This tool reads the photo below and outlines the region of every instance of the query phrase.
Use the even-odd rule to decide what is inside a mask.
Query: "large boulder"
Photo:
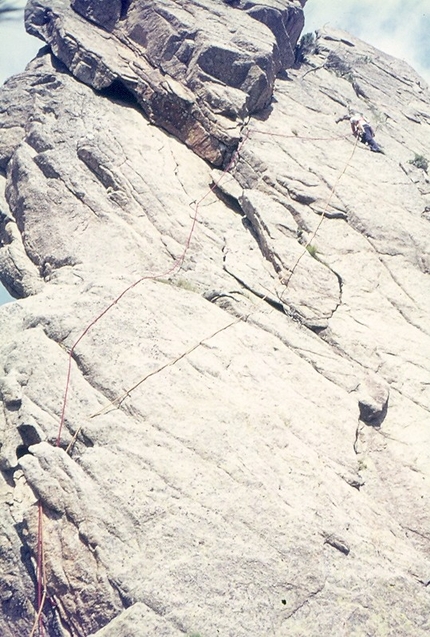
[[[78,79],[98,89],[127,90],[134,97],[150,120],[181,139],[199,155],[218,165],[229,156],[237,143],[245,118],[270,104],[276,73],[294,62],[294,49],[304,23],[302,7],[297,1],[270,0],[264,6],[250,0],[228,4],[219,0],[192,0],[183,4],[169,0],[141,0],[100,2],[96,0],[30,0],[26,9],[26,27],[30,33],[46,41],[56,55]]]
[[[226,170],[215,169],[179,140],[149,122],[130,95],[117,89],[98,93],[122,54],[128,66],[132,50],[120,41],[121,25],[97,27],[96,4],[88,21],[65,5],[61,15],[32,3],[28,20],[50,36],[54,55],[44,50],[23,74],[8,81],[0,93],[1,200],[0,277],[19,300],[0,308],[0,515],[2,530],[0,545],[0,633],[6,637],[31,634],[39,608],[46,635],[114,637],[149,635],[230,635],[234,637],[352,635],[423,637],[429,633],[430,548],[429,543],[429,313],[428,176],[414,156],[430,157],[430,94],[424,82],[406,65],[339,31],[321,31],[305,64],[274,81],[274,103],[247,122],[238,148]],[[372,153],[349,134],[348,109],[362,111],[371,119],[386,155]],[[206,31],[228,11],[237,13],[249,29],[259,22],[227,4],[192,5],[189,19],[206,6]],[[75,52],[85,50],[66,27],[80,23],[88,42],[107,44],[97,63]],[[137,5],[131,4],[122,21],[131,20]]]

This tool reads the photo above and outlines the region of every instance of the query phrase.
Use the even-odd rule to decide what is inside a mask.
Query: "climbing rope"
[[[61,436],[64,423],[70,385],[73,355],[76,348],[89,331],[125,296],[133,289],[145,280],[154,280],[166,278],[181,268],[191,244],[192,237],[194,233],[200,207],[203,202],[220,184],[233,167],[240,152],[249,135],[246,131],[244,137],[220,176],[199,200],[190,204],[194,206],[194,212],[190,229],[183,251],[168,270],[157,274],[144,275],[124,289],[102,312],[92,320],[71,347],[68,357],[68,367],[64,394],[60,420],[56,442],[56,447],[60,446]]]
[[[36,570],[37,592],[37,610],[34,622],[30,635],[30,637],[34,636],[37,629],[39,629],[39,637],[45,637],[45,632],[42,619],[42,614],[46,598],[47,591],[46,580],[46,570],[45,553],[43,533],[43,506],[41,501],[39,498],[38,505],[38,519],[37,542],[37,563]]]
[[[295,139],[301,141],[340,141],[344,140],[349,139],[349,135],[343,135],[323,137],[301,136],[294,134],[289,135],[280,133],[275,133],[270,131],[266,131],[257,129],[251,129],[252,135],[257,134],[261,134],[272,137],[280,137],[290,139]]]
[[[105,414],[120,407],[123,402],[139,387],[147,380],[156,375],[165,369],[174,365],[181,360],[185,358],[199,347],[220,333],[241,322],[247,321],[252,316],[260,311],[260,308],[268,298],[268,293],[260,298],[259,307],[248,314],[237,318],[221,328],[208,335],[185,352],[144,376],[133,385],[98,411],[88,417],[92,419]],[[279,300],[281,304],[285,292],[295,271],[304,255],[308,252],[308,248],[314,239],[325,217],[332,198],[339,182],[349,166],[353,158],[357,145],[358,140],[355,141],[351,154],[331,189],[320,219],[314,231],[303,248],[303,250],[295,261],[287,279],[281,280],[284,288]],[[74,435],[65,452],[69,452],[73,446],[82,428],[82,425]],[[252,131],[252,133],[257,132],[265,132],[263,131]],[[264,133],[270,136],[271,133]],[[269,311],[274,311],[273,308]]]
[[[257,134],[298,139],[309,141],[324,140],[343,140],[347,136],[325,137],[300,137],[296,135],[287,135],[274,133],[256,129],[246,129],[242,139],[227,165],[218,179],[214,181],[205,194],[198,200],[189,204],[194,207],[194,211],[189,232],[182,253],[167,271],[157,274],[144,275],[128,286],[91,321],[73,344],[69,352],[65,387],[57,436],[55,446],[60,447],[61,437],[65,421],[71,380],[73,355],[78,345],[95,325],[133,289],[145,280],[155,280],[165,278],[180,270],[188,253],[197,222],[200,206],[209,195],[214,192],[236,164],[244,145],[251,135]],[[187,350],[157,369],[145,375],[132,386],[97,412],[88,417],[92,419],[120,407],[126,398],[148,379],[185,358],[209,340],[237,324],[246,321],[253,315],[260,311],[260,307],[267,300],[268,294],[260,298],[259,306],[249,314],[238,317],[199,341]],[[37,591],[37,608],[35,620],[29,636],[33,637],[38,629],[38,637],[45,637],[45,629],[43,623],[43,611],[47,596],[47,585],[45,552],[43,528],[44,517],[42,501],[38,499],[37,559],[36,573]],[[297,267],[320,228],[338,184],[353,159],[358,140],[356,140],[351,154],[341,172],[334,183],[320,219],[311,237],[304,247],[303,252],[299,255],[290,272],[288,278],[282,281],[284,288],[282,296],[286,290]],[[66,448],[66,453],[70,452],[82,429],[81,425],[75,432]]]
[[[145,280],[153,280],[166,278],[181,268],[191,244],[197,221],[200,207],[204,201],[219,185],[235,164],[243,145],[248,138],[250,132],[246,131],[236,150],[232,155],[226,167],[220,176],[200,199],[190,204],[195,206],[189,233],[181,255],[177,258],[169,269],[161,273],[143,276],[128,286],[98,315],[90,322],[73,344],[69,352],[65,387],[57,436],[55,446],[59,448],[61,441],[61,436],[64,425],[71,379],[73,356],[77,346],[94,326],[133,289]],[[43,622],[43,610],[47,594],[46,572],[43,533],[43,505],[40,498],[37,503],[38,509],[37,556],[36,578],[37,586],[37,611],[35,621],[29,637],[34,637],[37,628],[41,637],[45,637]],[[82,428],[81,426],[75,433],[66,449],[66,454],[70,451]],[[185,353],[182,357],[188,355]]]
[[[331,201],[335,193],[338,184],[348,168],[353,158],[359,140],[356,138],[350,157],[345,164],[343,169],[339,175],[330,191],[330,193],[325,205],[319,221],[314,231],[306,243],[302,252],[297,259],[292,268],[287,278],[283,280],[284,288],[280,298],[281,303],[283,295],[287,288],[291,279],[301,260],[308,250],[309,246],[311,245],[317,234],[327,213]]]

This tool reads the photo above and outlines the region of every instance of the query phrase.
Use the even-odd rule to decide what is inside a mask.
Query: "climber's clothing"
[[[373,152],[381,152],[381,149],[374,139],[374,134],[373,130],[370,125],[364,125],[364,130],[361,139],[362,142],[368,145]]]
[[[363,116],[358,114],[354,114],[354,115],[350,117],[350,122],[352,131],[355,137],[361,138],[365,131],[365,127],[370,130],[371,135],[373,138],[373,131],[370,126],[370,125],[367,121]]]
[[[351,128],[354,135],[356,137],[363,143],[368,145],[370,149],[374,152],[382,152],[382,150],[376,142],[374,138],[374,132],[371,126],[367,121],[362,115],[354,114],[350,119]]]

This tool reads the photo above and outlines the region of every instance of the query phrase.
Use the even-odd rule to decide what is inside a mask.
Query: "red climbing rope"
[[[197,221],[200,206],[203,202],[219,185],[235,164],[238,155],[248,137],[249,133],[246,132],[238,147],[220,176],[202,197],[194,203],[194,212],[190,229],[183,251],[168,270],[158,274],[144,275],[128,286],[98,315],[90,322],[73,344],[69,352],[65,387],[58,431],[56,441],[56,447],[60,447],[62,431],[63,430],[71,380],[73,356],[76,348],[88,333],[114,306],[118,304],[125,295],[145,280],[154,280],[160,278],[165,278],[181,268],[191,244]],[[39,628],[39,637],[44,637],[43,616],[42,618],[43,609],[46,598],[46,584],[43,537],[43,505],[39,499],[38,504],[37,560],[36,576],[37,584],[37,612],[35,622],[31,632],[30,637],[34,635],[37,628]]]
[[[194,233],[200,207],[203,202],[219,185],[224,178],[226,174],[230,172],[236,161],[236,159],[249,135],[250,134],[246,132],[241,142],[236,150],[233,154],[228,164],[220,176],[200,199],[194,203],[194,213],[190,229],[183,251],[168,270],[157,274],[144,275],[126,288],[97,316],[91,321],[71,347],[68,357],[68,367],[64,394],[59,426],[56,442],[56,447],[60,446],[62,430],[64,425],[66,408],[67,404],[70,385],[73,354],[77,346],[92,328],[129,292],[145,280],[153,280],[161,278],[165,278],[181,268],[191,244],[192,237]]]
[[[43,527],[43,506],[40,500],[38,502],[38,518],[37,541],[37,556],[36,571],[37,593],[37,611],[34,623],[29,637],[34,637],[37,628],[39,637],[45,637],[45,631],[43,623],[43,618],[42,614],[46,598],[46,580],[45,557],[44,550]]]
[[[73,355],[78,345],[96,324],[133,289],[145,280],[154,280],[167,277],[181,268],[189,250],[197,222],[200,206],[209,195],[217,188],[228,173],[232,170],[243,147],[250,136],[256,134],[312,141],[343,140],[346,136],[338,136],[329,138],[321,137],[300,137],[296,135],[288,135],[255,129],[246,131],[235,152],[217,180],[210,186],[205,194],[198,200],[189,205],[194,205],[194,212],[189,232],[182,253],[167,271],[157,274],[144,275],[128,286],[95,317],[82,332],[72,346],[69,352],[65,387],[56,442],[56,447],[60,446],[62,433],[65,421],[71,380]],[[36,574],[37,586],[37,613],[30,637],[34,637],[36,630],[40,631],[37,637],[45,637],[45,631],[43,623],[43,610],[47,594],[47,589],[43,532],[43,504],[39,499],[38,504],[37,558]],[[185,356],[214,335],[230,327],[244,319],[239,317],[200,342],[185,353],[175,359],[172,364]],[[151,375],[150,373],[123,395],[127,395]],[[352,158],[353,152],[341,174],[343,175]],[[330,200],[339,179],[337,179],[330,195]],[[317,227],[318,230],[325,215],[325,210]],[[298,263],[294,267],[288,279],[287,285]],[[171,363],[168,363],[162,367],[166,367]]]
[[[341,141],[349,138],[349,135],[344,135],[325,137],[320,137],[300,136],[293,134],[289,135],[280,133],[276,133],[269,131],[254,129],[250,132],[253,134],[261,134],[266,135],[272,137],[278,137],[298,140],[301,141]]]

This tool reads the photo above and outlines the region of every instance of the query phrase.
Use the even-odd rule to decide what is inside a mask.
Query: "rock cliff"
[[[303,25],[303,1],[132,1],[30,0],[26,12],[26,28],[47,43],[23,74],[11,78],[0,91],[0,278],[18,300],[0,308],[0,521],[0,631],[5,637],[35,635],[54,637],[198,636],[207,637],[425,636],[430,631],[430,426],[430,266],[429,223],[430,93],[424,81],[407,65],[342,32],[324,29],[295,47]],[[372,123],[385,154],[373,153],[351,135],[347,115],[361,111]]]

